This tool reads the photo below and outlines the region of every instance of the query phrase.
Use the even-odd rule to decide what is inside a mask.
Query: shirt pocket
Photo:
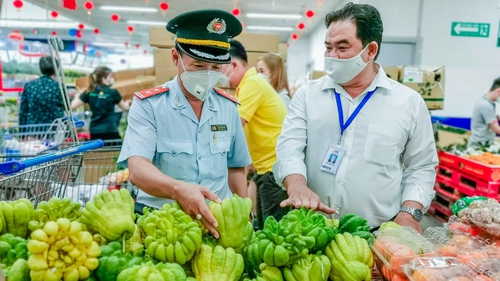
[[[219,180],[226,176],[228,167],[227,162],[228,155],[230,150],[231,139],[227,138],[223,138],[221,139],[217,139],[216,141],[212,140],[210,142],[210,148],[212,167],[212,180]]]
[[[392,167],[395,163],[398,155],[400,138],[400,134],[394,131],[391,131],[387,126],[383,126],[378,124],[369,124],[365,146],[364,153],[363,155],[366,161],[376,164],[388,167]]]
[[[160,170],[165,173],[169,176],[175,179],[185,181],[191,178],[195,178],[198,176],[189,175],[193,171],[189,169],[193,164],[193,145],[192,141],[188,140],[159,139],[157,143],[157,151],[160,155],[161,159],[161,166]]]

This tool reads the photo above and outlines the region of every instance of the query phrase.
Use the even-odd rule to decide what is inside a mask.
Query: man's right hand
[[[299,184],[297,185],[290,185],[287,190],[289,198],[281,202],[280,207],[292,206],[299,210],[303,206],[307,209],[311,209],[323,212],[328,214],[332,214],[337,211],[329,207],[322,203],[318,195],[316,194],[305,185],[303,184]]]
[[[175,196],[173,199],[177,201],[186,213],[194,219],[200,214],[202,217],[201,222],[212,234],[215,238],[219,238],[219,234],[217,230],[218,225],[217,221],[210,211],[206,203],[205,199],[208,199],[217,203],[221,203],[221,201],[216,194],[207,188],[202,186],[182,182],[176,187]]]

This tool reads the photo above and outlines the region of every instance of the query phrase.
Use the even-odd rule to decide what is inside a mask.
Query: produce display
[[[304,208],[292,211],[277,222],[272,216],[266,219],[264,229],[255,232],[250,220],[251,200],[234,196],[219,203],[211,202],[208,207],[218,222],[219,239],[214,238],[200,222],[187,215],[177,203],[164,205],[160,210],[144,208],[144,216],[134,215],[134,201],[126,189],[102,191],[83,207],[79,204],[68,199],[53,198],[34,207],[30,201],[23,199],[11,202],[0,202],[0,228],[3,234],[0,238],[0,256],[3,270],[9,281],[26,280],[58,281],[95,280],[104,281],[155,280],[184,281],[188,280],[219,281],[282,281],[370,280],[373,267],[373,256],[368,245],[374,241],[366,220],[353,214],[348,214],[338,220],[331,220],[320,214]]]
[[[5,234],[0,237],[0,255],[1,265],[4,275],[10,280],[25,280],[29,275],[29,269],[27,265],[28,254],[27,245],[27,241],[22,238],[13,236],[12,234]]]
[[[457,216],[461,222],[467,225],[471,225],[479,227],[483,231],[489,234],[494,239],[500,239],[500,204],[497,200],[493,199],[486,200],[476,200],[470,203],[466,208],[460,209],[457,212]],[[455,205],[460,205],[460,201],[459,203]],[[454,206],[455,209],[459,209],[458,208]]]
[[[475,147],[467,147],[467,144],[457,145],[451,145],[440,149],[447,152],[479,162],[489,165],[493,165],[497,166],[500,165],[500,143],[488,143],[484,145]]]
[[[483,275],[478,274],[469,267],[461,263],[457,260],[453,258],[433,257],[435,258],[417,258],[411,261],[409,265],[405,266],[405,270],[412,281],[479,281],[481,280],[486,281],[491,279]]]
[[[375,254],[375,261],[385,280],[407,280],[403,271],[403,266],[407,264],[413,259],[418,256],[434,256],[434,247],[431,242],[426,239],[412,228],[390,225],[382,225],[381,229],[375,234],[376,238],[375,242],[372,247],[372,249]]]
[[[30,269],[30,276],[32,281],[55,280],[63,280],[68,281],[89,279],[90,272],[96,269],[98,265],[98,258],[101,252],[98,244],[94,241],[91,233],[82,230],[82,223],[75,221],[71,221],[65,218],[60,218],[56,222],[52,221],[47,222],[42,229],[38,229],[31,233],[30,239],[27,245],[28,250],[31,255],[28,260],[28,265]]]
[[[251,201],[235,195],[219,203],[211,202],[208,207],[218,222],[220,238],[216,239],[200,222],[187,215],[177,203],[166,204],[160,209],[145,208],[142,216],[134,215],[134,201],[126,189],[102,191],[83,207],[67,199],[53,198],[34,207],[27,199],[0,203],[1,216],[0,257],[3,271],[9,281],[25,280],[64,281],[90,280],[103,281],[130,281],[134,280],[171,281],[370,281],[375,265],[385,281],[425,280],[486,281],[500,280],[500,239],[492,229],[496,226],[500,207],[498,202],[480,197],[461,199],[453,209],[457,215],[442,227],[429,228],[423,236],[411,228],[392,222],[383,223],[373,236],[365,219],[354,214],[346,214],[338,220],[329,219],[317,212],[303,208],[291,211],[279,221],[268,216],[262,230],[254,231],[250,221]]]
[[[362,280],[367,281],[371,280],[371,275],[373,267],[373,256],[367,241],[357,236],[353,236],[347,232],[343,234],[337,234],[332,242],[326,247],[326,253],[331,262],[332,266],[330,273],[330,278],[335,281],[348,280]]]

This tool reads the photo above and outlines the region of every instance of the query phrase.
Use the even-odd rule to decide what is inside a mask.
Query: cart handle
[[[58,159],[82,152],[95,149],[100,148],[104,146],[104,142],[101,140],[92,141],[86,142],[78,146],[72,147],[56,152],[39,156],[24,160],[16,161],[8,161],[0,164],[0,174],[7,175],[18,172],[30,167],[49,162]]]

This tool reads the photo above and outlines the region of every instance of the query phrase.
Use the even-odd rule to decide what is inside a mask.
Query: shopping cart
[[[80,202],[83,206],[94,197],[94,195],[104,190],[109,190],[125,188],[130,192],[134,199],[138,192],[137,188],[129,182],[129,170],[121,167],[117,162],[118,157],[121,150],[122,140],[113,140],[111,141],[104,141],[104,147],[84,153],[82,171],[75,181],[68,185],[65,197],[73,199],[71,201]]]
[[[100,140],[96,140],[77,145],[55,152],[23,160],[0,163],[0,200],[16,200],[20,198],[27,198],[36,205],[41,201],[46,201],[53,197],[63,198],[66,193],[66,186],[77,178],[83,161],[83,152],[100,148],[105,144]]]
[[[49,150],[58,150],[65,147],[61,146],[62,142],[74,144],[74,143],[70,136],[72,126],[79,128],[85,125],[84,123],[73,116],[73,121],[66,117],[62,118],[56,119],[50,124],[22,125],[8,127],[4,133],[0,135],[0,161],[6,161],[24,159],[31,157],[36,156]]]
[[[47,40],[54,67],[55,75],[55,80],[58,81],[59,90],[63,102],[64,112],[63,118],[57,119],[50,124],[27,125],[10,127],[0,135],[0,162],[14,160],[26,159],[44,153],[64,148],[60,146],[64,141],[70,140],[74,146],[79,143],[77,136],[77,128],[85,125],[74,117],[71,108],[71,104],[66,84],[59,54],[63,49],[64,45],[62,41],[56,37],[50,36]]]

